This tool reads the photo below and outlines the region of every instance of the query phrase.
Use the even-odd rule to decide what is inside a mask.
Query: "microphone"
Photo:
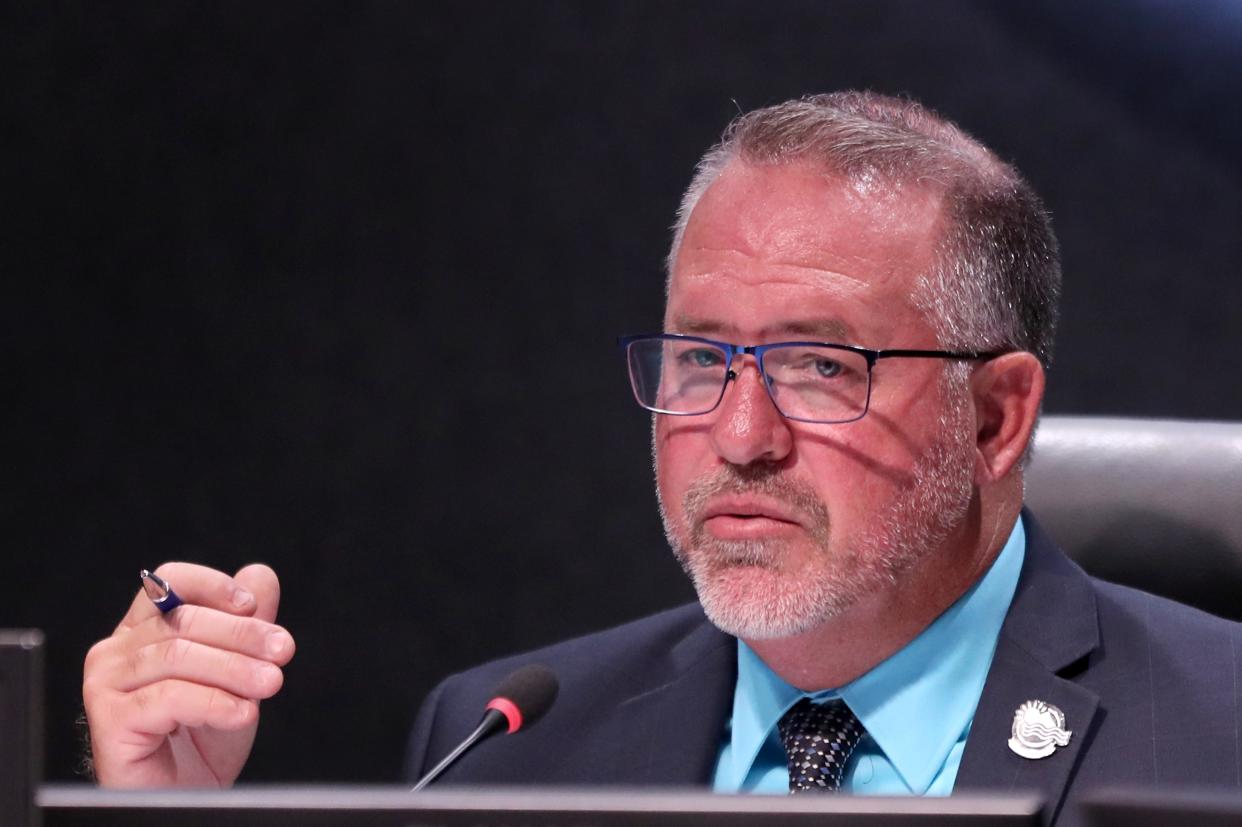
[[[557,697],[559,686],[556,676],[549,667],[539,664],[528,664],[511,673],[498,685],[486,706],[482,720],[475,730],[431,770],[418,781],[411,791],[416,792],[430,784],[461,756],[479,742],[507,728],[508,735],[537,722],[548,710]]]

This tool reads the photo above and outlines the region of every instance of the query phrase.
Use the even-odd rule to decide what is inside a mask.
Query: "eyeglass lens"
[[[861,417],[866,411],[870,382],[867,357],[847,349],[810,345],[787,345],[766,350],[762,357],[770,394],[778,409],[787,417],[820,422],[848,421]],[[728,381],[729,355],[720,348],[700,341],[654,338],[635,341],[629,346],[629,369],[636,398],[644,407],[659,412],[678,414],[707,413],[719,403]]]

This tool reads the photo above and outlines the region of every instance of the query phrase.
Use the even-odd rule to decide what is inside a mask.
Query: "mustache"
[[[693,481],[683,498],[683,510],[691,526],[696,530],[701,528],[704,513],[712,500],[723,495],[759,495],[780,501],[796,510],[814,532],[826,532],[829,521],[829,509],[810,484],[793,478],[769,466],[738,466],[724,465],[717,471]]]

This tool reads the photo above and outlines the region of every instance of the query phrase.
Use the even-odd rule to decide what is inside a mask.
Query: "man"
[[[669,541],[696,586],[701,603],[455,676],[436,688],[419,715],[408,754],[410,776],[422,774],[471,729],[497,680],[523,662],[547,662],[559,676],[562,694],[544,722],[521,736],[489,743],[452,768],[439,783],[708,784],[719,790],[774,791],[819,787],[865,793],[945,794],[966,789],[1037,790],[1063,825],[1078,817],[1065,797],[1102,782],[1238,783],[1236,626],[1149,596],[1090,580],[1061,554],[1022,508],[1022,468],[1040,409],[1061,281],[1056,243],[1039,201],[1017,172],[953,126],[914,103],[871,94],[845,93],[794,101],[741,116],[703,160],[682,204],[670,258],[665,332],[624,340],[638,403],[652,411],[658,495]],[[165,569],[188,603],[164,624],[141,596],[114,635],[88,656],[84,691],[100,782],[121,785],[230,783],[240,770],[254,733],[258,700],[275,692],[294,643],[274,622],[278,588],[270,570],[252,566],[235,576],[182,565]]]

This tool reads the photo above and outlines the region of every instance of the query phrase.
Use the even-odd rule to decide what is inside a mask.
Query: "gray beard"
[[[693,582],[706,615],[721,631],[750,640],[791,637],[803,633],[836,617],[865,598],[897,583],[899,576],[939,547],[965,519],[973,494],[973,419],[960,401],[941,417],[943,439],[934,444],[916,463],[908,481],[856,537],[845,538],[834,552],[829,545],[831,522],[828,509],[809,484],[786,478],[772,466],[723,466],[717,473],[694,482],[682,500],[685,525],[674,525],[661,498],[659,505],[665,533],[676,557]],[[814,552],[814,576],[795,579],[781,574],[780,567],[788,552],[785,540],[725,541],[708,534],[701,516],[712,497],[728,493],[754,493],[777,499],[794,508],[810,529]],[[753,585],[742,597],[735,579],[745,574]]]

